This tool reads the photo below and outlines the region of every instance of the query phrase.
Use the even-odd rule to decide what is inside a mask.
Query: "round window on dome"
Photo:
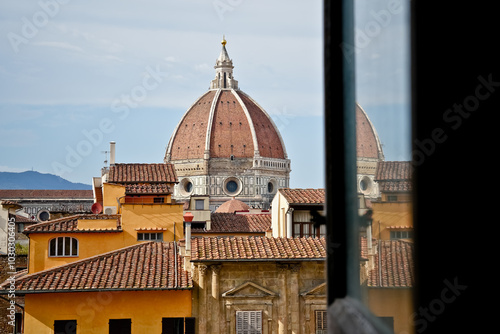
[[[365,193],[370,191],[372,187],[372,182],[370,178],[366,176],[365,176],[363,177],[362,177],[359,183],[359,189],[363,192]]]
[[[193,190],[193,185],[192,181],[188,178],[183,178],[179,184],[179,188],[181,195],[186,196],[191,194]]]
[[[274,180],[270,180],[267,185],[267,189],[269,194],[271,194],[275,192],[277,188],[276,185],[276,181]]]
[[[230,177],[225,180],[224,183],[223,189],[226,194],[229,195],[233,196],[238,194],[241,190],[242,186],[241,185],[241,181],[238,179],[234,177]]]

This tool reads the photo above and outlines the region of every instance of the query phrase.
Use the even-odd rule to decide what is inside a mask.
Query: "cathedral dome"
[[[282,159],[287,159],[284,143],[278,130],[271,118],[262,107],[257,104],[253,99],[238,88],[238,82],[234,79],[232,71],[234,67],[225,47],[226,41],[222,40],[222,49],[215,66],[216,74],[215,79],[211,82],[209,90],[196,100],[194,104],[188,109],[178,124],[170,140],[165,157],[166,161],[174,161],[196,159],[223,158],[247,158],[260,157]]]
[[[167,161],[173,161],[195,159],[222,158],[252,158],[256,156],[281,159],[287,159],[286,150],[279,132],[269,115],[251,98],[241,90],[229,89],[212,89],[201,96],[188,110],[181,119],[170,140],[166,155]]]
[[[373,125],[365,111],[361,107],[359,104],[356,104],[356,144],[357,146],[356,150],[358,159],[368,158],[375,159],[379,159],[383,160],[384,158],[382,147],[379,137]]]
[[[210,195],[210,208],[214,209],[234,196],[252,206],[268,207],[278,188],[289,186],[290,163],[283,140],[278,129],[269,115],[255,100],[239,89],[238,82],[233,75],[233,63],[226,50],[226,41],[223,39],[221,52],[215,63],[215,77],[210,83],[209,90],[200,96],[187,110],[180,120],[170,138],[165,154],[164,161],[175,166],[178,182],[174,190],[174,200],[184,200],[193,195]]]

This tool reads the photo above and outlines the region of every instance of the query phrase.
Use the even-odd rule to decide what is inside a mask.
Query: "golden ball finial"
[[[224,47],[225,46],[227,42],[226,41],[224,36],[223,34],[223,39],[221,43]]]

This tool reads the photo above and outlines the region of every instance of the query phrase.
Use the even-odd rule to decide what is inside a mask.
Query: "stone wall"
[[[315,311],[326,310],[325,261],[305,261],[289,263],[264,261],[260,262],[255,262],[240,262],[196,263],[193,267],[193,279],[194,283],[193,300],[193,315],[197,320],[197,333],[236,333],[236,311],[262,311],[262,333],[315,333]]]
[[[7,295],[0,295],[0,333],[13,333],[14,328],[9,322],[13,320],[9,316],[11,315],[11,311],[9,308],[11,304],[10,302],[12,299],[15,303],[15,308],[14,313],[23,313],[24,301],[24,296],[16,296],[15,298],[11,298]],[[0,283],[4,281],[12,275],[9,273],[13,271],[9,268],[8,257],[5,255],[0,255]],[[28,262],[27,260],[28,256],[26,255],[17,255],[15,261],[17,270],[27,268]]]

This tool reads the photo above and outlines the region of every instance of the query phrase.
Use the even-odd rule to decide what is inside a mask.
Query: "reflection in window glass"
[[[409,0],[355,0],[355,47],[349,50],[355,59],[356,107],[357,192],[360,197],[360,240],[362,261],[360,269],[363,300],[373,313],[397,333],[402,332],[413,333],[413,325],[411,321],[413,302],[412,298],[413,280],[413,252],[411,208],[411,168],[410,164],[411,154],[409,68]]]

